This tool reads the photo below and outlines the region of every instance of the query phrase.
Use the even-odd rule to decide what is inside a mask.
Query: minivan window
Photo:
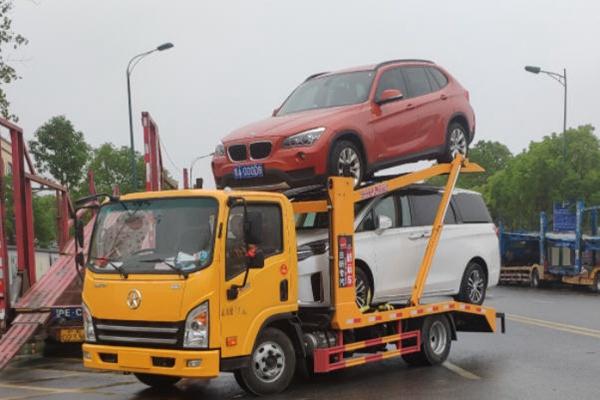
[[[363,71],[326,75],[308,80],[297,87],[280,108],[277,114],[279,116],[312,109],[316,109],[362,103],[367,100],[375,71],[370,70],[368,71]]]
[[[402,71],[404,75],[408,89],[409,96],[412,97],[420,96],[431,92],[432,90],[430,86],[428,78],[425,69],[422,67],[403,67]]]
[[[481,195],[476,193],[461,193],[454,195],[455,203],[463,223],[491,223],[492,219]]]
[[[429,193],[427,194],[415,194],[410,196],[413,220],[413,226],[428,226],[433,224],[442,197],[440,193]],[[456,224],[457,221],[455,213],[451,203],[446,213],[444,224]]]
[[[407,92],[405,83],[399,67],[384,71],[380,78],[377,89],[375,98],[376,100],[380,99],[383,91],[389,89],[396,89],[400,91],[404,96],[407,96]]]

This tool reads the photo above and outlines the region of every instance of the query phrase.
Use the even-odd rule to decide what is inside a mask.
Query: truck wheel
[[[257,340],[251,356],[250,365],[242,369],[237,373],[242,382],[241,386],[246,390],[255,395],[267,395],[281,392],[289,385],[295,373],[296,357],[293,345],[287,335],[278,329],[274,328],[267,328],[260,335]]]
[[[531,278],[530,285],[531,288],[538,288],[540,283],[539,278],[539,274],[538,270],[534,268],[531,274]]]
[[[451,328],[448,319],[442,315],[432,315],[424,319],[421,329],[421,352],[404,355],[402,356],[405,362],[412,366],[428,366],[441,364],[446,360],[449,354],[451,346]]]
[[[457,153],[461,153],[466,158],[468,153],[468,135],[464,127],[460,123],[454,122],[448,126],[446,137],[446,142],[443,154],[439,156],[438,160],[439,162],[448,163],[453,161]]]
[[[133,373],[139,381],[153,388],[158,389],[166,389],[171,387],[182,379],[179,377],[163,375],[150,374],[140,373]]]
[[[365,173],[365,167],[361,152],[354,143],[346,140],[342,140],[334,143],[332,150],[331,148],[329,163],[329,176],[348,176],[354,178],[354,187],[358,186],[362,181]]]
[[[458,295],[454,298],[458,301],[481,305],[484,301],[486,293],[486,286],[487,286],[485,273],[483,267],[475,261],[471,261],[468,265],[463,276]]]

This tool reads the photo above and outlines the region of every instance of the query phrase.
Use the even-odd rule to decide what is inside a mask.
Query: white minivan
[[[356,298],[359,308],[366,309],[374,305],[385,303],[405,303],[410,297],[415,280],[431,231],[431,227],[442,195],[441,188],[423,185],[416,185],[359,203],[355,207]],[[457,300],[482,305],[488,287],[495,286],[499,280],[500,258],[497,231],[482,197],[478,192],[456,189],[453,193],[440,240],[425,287],[424,296],[454,296]],[[330,270],[328,256],[328,214],[309,213],[296,215],[296,224],[298,236],[299,302],[301,307],[327,307],[331,305],[330,290]]]

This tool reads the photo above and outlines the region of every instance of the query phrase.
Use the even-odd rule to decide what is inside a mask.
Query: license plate
[[[262,164],[255,164],[251,165],[247,165],[239,166],[234,167],[234,179],[238,180],[255,178],[264,176],[264,170]]]
[[[74,342],[84,342],[84,333],[82,328],[61,328],[59,334],[59,340],[61,343]]]

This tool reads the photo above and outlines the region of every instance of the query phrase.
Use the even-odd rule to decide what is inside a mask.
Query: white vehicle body
[[[441,197],[440,188],[416,186],[410,189],[398,191],[378,198],[372,199],[361,205],[355,217],[355,255],[357,268],[365,268],[370,277],[373,294],[372,303],[402,303],[409,300],[431,231],[431,225],[437,205],[432,199],[436,196]],[[474,261],[484,267],[487,287],[496,286],[499,279],[500,263],[499,244],[496,228],[491,219],[480,194],[472,191],[457,189],[454,193],[438,247],[426,283],[424,296],[453,296],[459,293],[463,276],[468,265]],[[329,262],[326,251],[310,251],[317,242],[324,250],[327,245],[327,229],[304,229],[298,226],[299,267],[299,304],[304,307],[327,307],[331,304]],[[487,214],[472,223],[469,219],[470,208],[479,208],[478,212]],[[422,212],[425,203],[429,203],[426,219],[430,220],[429,225],[425,225],[416,213]],[[391,203],[396,205],[396,211],[391,213]],[[389,221],[395,214],[399,222]],[[306,218],[304,226],[311,224]],[[369,218],[377,222],[370,224]]]

